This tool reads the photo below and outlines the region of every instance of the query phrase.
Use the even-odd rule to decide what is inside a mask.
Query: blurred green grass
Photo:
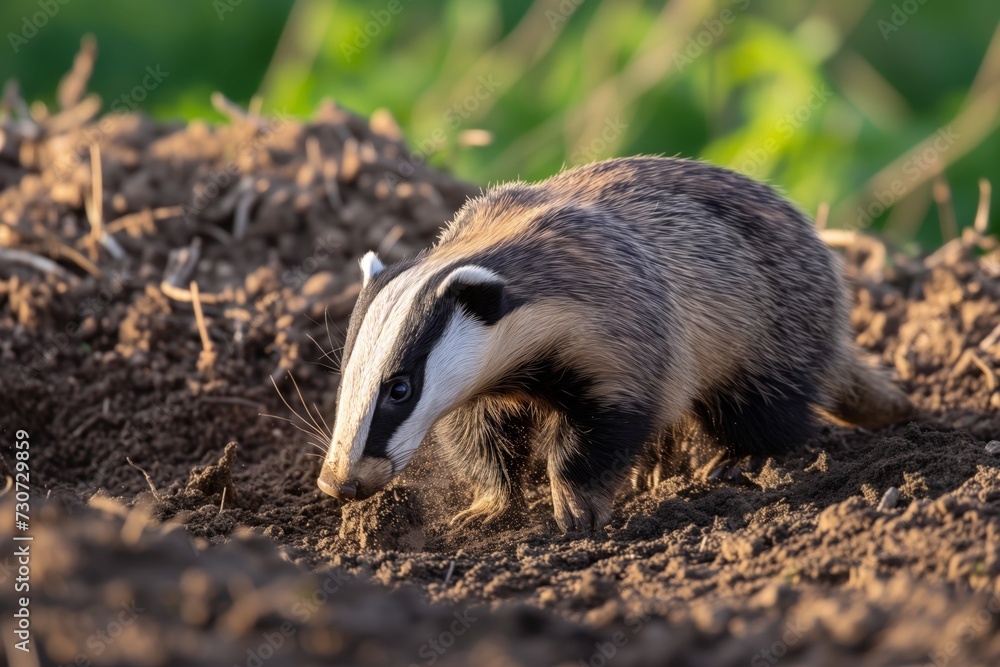
[[[4,39],[0,78],[17,77],[28,99],[52,104],[59,79],[68,68],[84,33],[96,35],[100,53],[91,86],[108,104],[140,83],[146,66],[159,66],[170,75],[141,101],[142,110],[160,119],[221,119],[208,102],[214,89],[243,104],[260,93],[266,110],[308,116],[326,96],[364,115],[382,106],[393,112],[411,143],[434,163],[478,183],[544,178],[568,164],[637,153],[700,157],[777,185],[810,213],[829,202],[831,226],[879,229],[897,244],[932,247],[944,239],[931,185],[950,184],[959,226],[972,224],[981,177],[1000,187],[1000,3],[990,0],[943,3],[930,0],[821,0],[794,4],[777,0],[682,0],[656,2],[600,0],[430,0],[320,1],[180,0],[170,3],[117,0],[16,0],[0,6]],[[481,146],[482,132],[489,131],[493,141]],[[993,220],[1000,209],[1000,194],[992,205]]]

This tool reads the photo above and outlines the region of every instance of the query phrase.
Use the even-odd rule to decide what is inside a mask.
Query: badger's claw
[[[468,508],[456,514],[448,523],[453,530],[469,530],[508,529],[521,525],[524,520],[524,509],[522,504],[511,502],[500,504],[491,502],[487,503],[476,502]]]
[[[669,472],[665,463],[661,461],[657,462],[648,466],[638,466],[634,468],[631,474],[631,484],[633,489],[637,491],[652,490],[656,488],[659,484],[669,476]]]
[[[591,532],[602,527],[608,523],[611,517],[611,500],[601,489],[595,489],[589,494],[585,496],[566,483],[553,481],[551,485],[555,519],[561,530],[565,533]]]
[[[748,481],[744,473],[750,473],[759,472],[761,467],[761,463],[758,457],[747,456],[745,457],[725,460],[720,463],[709,472],[707,476],[709,480],[726,482],[731,483],[740,483]]]

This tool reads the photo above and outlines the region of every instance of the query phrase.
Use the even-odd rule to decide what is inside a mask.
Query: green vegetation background
[[[950,234],[931,192],[950,184],[959,227],[973,222],[981,177],[1000,187],[1000,36],[998,0],[815,0],[696,0],[648,2],[637,0],[376,0],[372,2],[304,0],[8,0],[0,4],[0,79],[18,78],[27,98],[53,105],[56,87],[86,32],[97,36],[100,53],[90,88],[101,95],[106,107],[141,83],[148,65],[169,73],[137,106],[159,119],[223,119],[210,107],[209,94],[216,89],[243,105],[259,92],[265,110],[308,116],[327,96],[364,115],[382,106],[393,112],[413,147],[460,176],[484,184],[515,178],[540,179],[568,164],[637,153],[695,156],[738,169],[776,185],[812,214],[825,202],[832,205],[830,226],[863,228],[871,224],[900,244],[935,246]],[[1000,194],[992,199],[993,230],[997,230]]]

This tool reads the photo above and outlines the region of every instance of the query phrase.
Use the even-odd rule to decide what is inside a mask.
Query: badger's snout
[[[358,490],[358,486],[357,482],[352,482],[338,483],[330,481],[320,476],[317,483],[319,488],[325,493],[335,498],[346,500],[354,500],[357,496]]]
[[[330,463],[325,464],[317,480],[317,485],[320,490],[332,497],[347,501],[365,499],[377,493],[391,481],[394,476],[391,460],[382,457],[364,456],[345,473]]]

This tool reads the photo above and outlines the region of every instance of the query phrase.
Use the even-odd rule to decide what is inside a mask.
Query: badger
[[[473,503],[452,520],[458,526],[500,525],[524,515],[524,475],[532,455],[545,461],[555,519],[562,531],[589,531],[609,523],[614,496],[651,449],[668,453],[678,446],[679,426],[693,425],[731,458],[780,456],[811,438],[821,416],[868,428],[896,421],[910,411],[906,397],[881,372],[863,363],[851,339],[848,302],[838,262],[806,216],[770,187],[728,170],[696,161],[653,157],[612,159],[568,170],[536,184],[516,182],[491,189],[466,203],[431,248],[410,259],[386,266],[371,252],[361,259],[362,286],[346,335],[332,439],[317,482],[323,492],[344,500],[369,498],[402,472],[423,441],[434,439],[439,452],[472,489]]]

